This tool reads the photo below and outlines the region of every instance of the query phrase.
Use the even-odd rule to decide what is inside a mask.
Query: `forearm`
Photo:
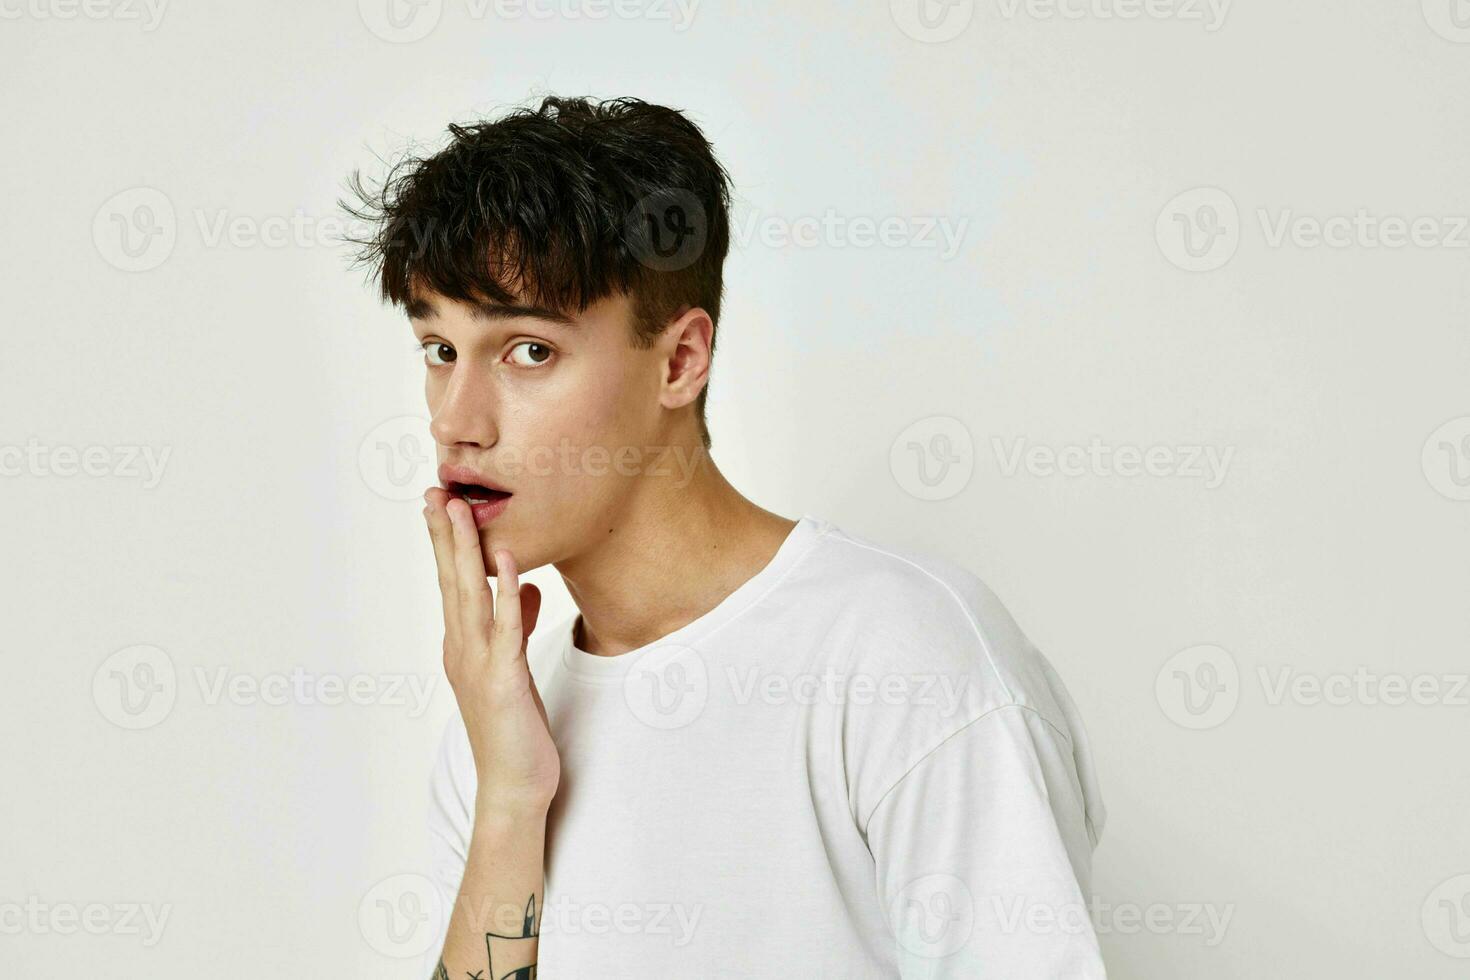
[[[514,812],[483,808],[477,811],[460,890],[453,909],[436,979],[465,980],[469,977],[522,980],[531,976],[529,968],[535,965],[542,912],[544,876],[545,813],[541,812]]]

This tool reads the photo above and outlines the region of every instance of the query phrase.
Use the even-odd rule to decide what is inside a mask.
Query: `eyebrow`
[[[469,301],[474,317],[480,320],[500,320],[518,318],[528,318],[541,320],[567,327],[577,327],[577,321],[564,313],[547,308],[533,305],[505,304],[486,301]],[[437,308],[432,301],[424,297],[412,297],[405,304],[405,311],[410,320],[421,320],[435,318],[439,315]]]

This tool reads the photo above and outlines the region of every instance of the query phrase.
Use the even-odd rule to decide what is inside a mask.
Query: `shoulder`
[[[841,658],[848,669],[891,675],[927,674],[966,685],[965,705],[971,716],[1011,704],[1034,710],[1053,722],[1060,722],[1063,706],[1056,702],[1056,673],[1022,630],[999,597],[975,573],[942,558],[876,543],[824,522],[823,531],[804,570],[812,592],[821,594],[825,614],[837,623],[844,642],[831,645],[826,655]]]
[[[1030,719],[1026,729],[1055,744],[1061,755],[1087,768],[1085,734],[1077,710],[1057,672],[1026,635],[996,593],[972,572],[951,562],[918,552],[881,545],[827,524],[794,586],[808,589],[811,606],[823,620],[822,667],[844,675],[846,695],[842,708],[846,769],[852,782],[854,812],[864,819],[894,783],[942,745],[978,723],[991,731],[1007,717]]]

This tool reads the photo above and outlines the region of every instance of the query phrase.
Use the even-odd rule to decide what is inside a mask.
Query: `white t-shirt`
[[[807,515],[800,520],[771,562],[707,614],[653,644],[614,657],[591,655],[572,645],[573,618],[532,636],[529,658],[562,760],[562,781],[549,818],[539,975],[553,980],[792,977],[800,980],[890,978],[1093,978],[1105,975],[1090,915],[1090,861],[1105,818],[1082,722],[1060,679],[982,582],[951,564],[892,552]],[[447,910],[457,894],[471,830],[476,777],[464,726],[456,714],[446,731],[432,781],[433,878]]]

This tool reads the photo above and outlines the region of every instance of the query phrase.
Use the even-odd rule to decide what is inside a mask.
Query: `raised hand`
[[[493,552],[497,594],[492,598],[478,531],[467,503],[440,487],[427,491],[425,514],[433,544],[443,605],[444,629],[443,659],[445,672],[457,699],[473,753],[478,779],[476,811],[512,815],[545,814],[558,787],[561,763],[548,727],[546,713],[526,661],[526,646],[539,614],[541,597],[536,585],[520,586],[514,556],[505,548]]]

